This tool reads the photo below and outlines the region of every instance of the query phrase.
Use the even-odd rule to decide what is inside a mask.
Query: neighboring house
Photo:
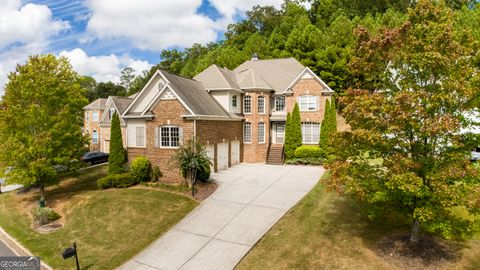
[[[84,124],[83,131],[84,135],[89,138],[89,151],[100,151],[100,127],[99,123],[104,111],[107,99],[103,98],[99,98],[83,108],[85,112],[84,115]]]
[[[146,156],[154,165],[158,165],[167,179],[176,181],[180,179],[178,170],[173,167],[171,160],[175,150],[181,143],[194,138],[204,145],[213,162],[213,169],[217,171],[241,162],[265,162],[272,147],[282,147],[284,141],[286,114],[292,111],[296,101],[300,106],[302,126],[302,139],[304,144],[319,144],[320,124],[323,118],[326,99],[330,99],[333,92],[317,75],[293,58],[262,60],[253,58],[232,70],[212,65],[192,79],[177,76],[159,69],[142,90],[129,103],[127,98],[112,97],[107,100],[99,128],[107,128],[109,123],[108,113],[114,108],[121,113],[124,139],[130,160],[139,155]]]

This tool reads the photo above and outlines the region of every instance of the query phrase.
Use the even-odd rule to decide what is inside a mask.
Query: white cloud
[[[69,28],[68,22],[53,19],[50,9],[44,5],[30,4],[22,5],[20,0],[0,0],[0,92],[0,96],[3,95],[3,90],[9,72],[14,71],[16,64],[24,62],[29,55],[42,53],[48,48],[49,38],[58,34],[62,31]]]
[[[236,14],[242,14],[256,5],[272,5],[279,9],[284,0],[210,0],[211,5],[216,8],[223,17],[215,21],[208,17],[197,12],[202,3],[202,0],[164,0],[160,1],[142,0],[133,1],[129,0],[87,0],[87,5],[91,11],[91,17],[87,26],[87,37],[83,37],[79,42],[90,42],[96,39],[103,40],[107,39],[122,38],[129,40],[134,47],[154,51],[160,51],[171,46],[188,47],[195,43],[204,43],[216,41],[218,32],[226,30],[228,24],[233,22]]]
[[[81,48],[77,48],[70,51],[63,51],[59,54],[69,59],[73,67],[79,74],[83,75],[92,76],[96,81],[107,82],[105,81],[119,82],[121,71],[124,67],[131,67],[135,70],[137,75],[142,73],[143,70],[148,70],[152,65],[145,61],[135,60],[126,55],[119,57],[113,54],[109,55],[95,56],[88,56]]]
[[[0,0],[0,6],[2,7],[0,10],[0,49],[12,44],[17,43],[29,44],[36,43],[42,43],[46,41],[48,37],[58,34],[61,31],[69,28],[68,22],[53,19],[51,11],[48,7],[43,5],[29,4],[22,6],[20,0]]]
[[[117,38],[126,38],[137,48],[158,51],[171,46],[176,46],[185,47],[190,46],[194,43],[204,43],[216,40],[216,23],[206,16],[195,13],[201,4],[201,0],[178,0],[162,1],[140,0],[133,1],[129,0],[120,0],[116,1],[106,0],[88,0],[86,4],[90,9],[92,14],[87,26],[87,32],[94,38],[104,39]]]

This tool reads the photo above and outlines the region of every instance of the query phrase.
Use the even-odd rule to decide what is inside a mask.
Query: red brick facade
[[[250,143],[244,143],[244,162],[250,163],[261,162],[265,162],[267,157],[268,148],[270,143],[270,113],[271,92],[250,91],[245,93],[245,96],[251,96],[251,114],[244,113],[245,122],[251,123],[251,138],[252,138]],[[265,130],[264,133],[264,143],[259,143],[258,132],[258,127],[259,123],[264,123]],[[264,96],[264,109],[265,113],[260,113],[258,110],[258,101],[260,96]]]
[[[103,111],[99,110],[85,110],[84,121],[84,129],[83,131],[86,137],[87,135],[89,139],[89,151],[100,151],[100,128],[99,123],[102,116]],[[99,138],[97,143],[93,143],[92,140],[92,135],[94,131],[97,131],[98,137]],[[98,113],[98,117],[97,121],[94,121],[92,117],[94,111]]]

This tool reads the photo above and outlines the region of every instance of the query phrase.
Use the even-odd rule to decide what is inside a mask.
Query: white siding
[[[137,139],[136,137],[137,127],[143,127],[146,132],[146,124],[145,120],[139,119],[130,119],[129,121],[128,119],[127,130],[127,146],[130,147],[140,147],[136,145]],[[146,140],[146,134],[144,134],[145,142]],[[142,147],[146,147],[144,146],[139,146]]]
[[[225,110],[230,111],[231,99],[230,99],[228,91],[211,91],[210,93]],[[238,103],[238,100],[237,101]]]

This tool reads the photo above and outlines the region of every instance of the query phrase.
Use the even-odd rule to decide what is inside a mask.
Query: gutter
[[[227,121],[241,121],[245,118],[241,117],[222,116],[203,115],[182,115],[181,117],[188,119],[199,120],[208,120]]]

